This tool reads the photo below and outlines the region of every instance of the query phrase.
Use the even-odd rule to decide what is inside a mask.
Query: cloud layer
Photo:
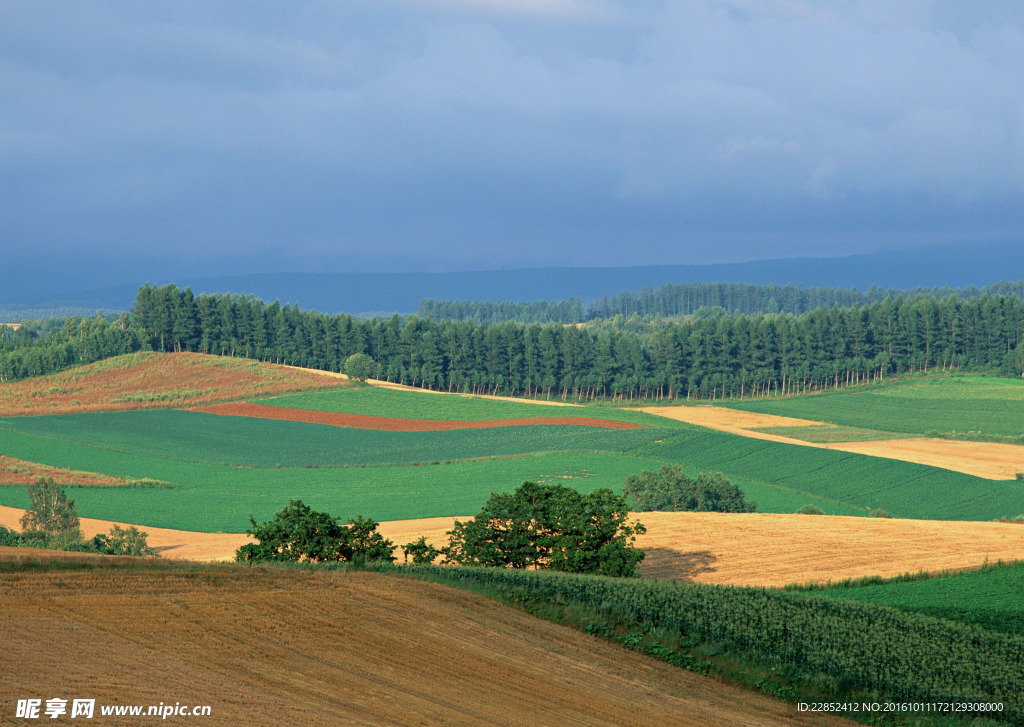
[[[833,255],[894,245],[1020,237],[1024,227],[1024,13],[1017,2],[746,1],[476,0],[198,3],[169,4],[1,2],[0,11],[0,237],[6,247],[108,255],[160,253],[177,261],[245,257],[251,268],[453,269],[573,263],[595,265],[703,262],[807,254]]]

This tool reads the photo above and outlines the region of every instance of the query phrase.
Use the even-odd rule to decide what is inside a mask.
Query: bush
[[[371,357],[364,353],[356,353],[347,358],[344,365],[344,373],[350,377],[360,381],[364,381],[375,373],[377,366]]]
[[[402,546],[405,556],[405,561],[408,562],[411,555],[413,564],[419,565],[432,563],[441,553],[440,550],[427,543],[423,535],[417,541],[408,543]]]
[[[93,547],[98,552],[113,555],[142,556],[157,556],[156,551],[149,547],[147,543],[148,534],[140,531],[134,526],[129,526],[126,530],[115,524],[107,535],[96,535],[93,539]]]
[[[815,505],[811,504],[807,504],[802,507],[796,511],[796,514],[811,515],[824,515],[825,513],[821,508]]]
[[[894,517],[886,510],[881,508],[876,508],[869,511],[869,517],[884,518],[890,518]]]
[[[662,466],[658,472],[644,470],[638,475],[631,475],[626,478],[623,494],[637,501],[639,511],[689,511],[712,512],[755,512],[756,502],[747,503],[743,492],[720,473],[699,473],[696,480],[688,478],[679,464]]]
[[[0,526],[0,546],[16,546],[20,545],[21,539],[18,533],[3,526]]]

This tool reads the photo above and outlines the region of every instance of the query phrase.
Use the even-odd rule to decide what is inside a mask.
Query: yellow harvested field
[[[671,406],[641,407],[636,410],[676,420],[717,429],[724,427],[743,429],[765,428],[770,427],[819,426],[825,423],[815,421],[744,411],[709,405],[685,406]]]
[[[833,581],[872,575],[893,576],[911,572],[979,567],[985,562],[1024,560],[1024,525],[1012,523],[920,520],[756,513],[745,514],[656,512],[635,514],[649,531],[637,543],[648,554],[640,570],[643,576],[730,585],[781,586],[792,583]]]
[[[640,411],[741,436],[802,446],[832,449],[922,464],[960,472],[987,479],[1000,480],[1013,479],[1016,472],[1024,472],[1024,446],[985,442],[972,442],[932,438],[915,438],[864,442],[818,443],[752,430],[757,428],[780,427],[823,426],[821,422],[742,411],[708,405],[689,406],[642,407]]]
[[[216,561],[233,560],[235,551],[251,539],[246,534],[195,532],[146,526],[135,526],[148,534],[147,543],[158,551],[162,557],[167,558],[201,561]],[[112,526],[130,527],[130,524],[87,518],[80,518],[80,526],[84,537],[90,538],[97,534],[109,532]],[[24,510],[4,506],[0,506],[0,525],[15,530],[21,530],[20,519],[24,514]]]
[[[873,575],[892,576],[910,572],[973,568],[988,562],[1024,560],[1024,525],[1012,523],[941,521],[756,513],[743,514],[654,512],[635,515],[649,530],[636,541],[647,555],[641,567],[642,576],[729,585],[780,586],[795,582],[839,580]],[[233,561],[235,550],[250,540],[245,534],[203,533],[141,526],[163,558],[203,561]],[[380,522],[379,533],[399,545],[416,540],[421,535],[437,548],[447,544],[447,534],[457,517]],[[0,506],[0,525],[16,529],[23,511]],[[113,522],[81,519],[85,536],[108,532]]]
[[[12,716],[14,697],[95,698],[97,718],[105,725],[138,725],[140,717],[99,717],[103,705],[209,705],[209,724],[262,725],[649,725],[712,726],[841,725],[849,722],[815,713],[687,671],[558,624],[547,622],[488,598],[438,584],[366,572],[334,572],[212,565],[183,569],[160,563],[124,568],[113,562],[90,568],[0,572],[0,669]]]

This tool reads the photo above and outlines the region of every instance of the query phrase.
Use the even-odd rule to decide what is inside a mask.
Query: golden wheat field
[[[795,707],[677,668],[571,629],[541,620],[488,598],[436,584],[364,572],[331,572],[217,565],[187,566],[93,557],[93,567],[0,572],[0,670],[6,693],[13,697],[92,698],[99,705],[210,705],[209,724],[266,725],[656,725],[707,726],[841,725],[849,723],[797,711]],[[102,724],[139,724],[139,719],[107,717]]]
[[[648,532],[638,537],[637,545],[647,553],[641,568],[641,576],[728,585],[781,586],[792,583],[833,581],[872,575],[892,576],[910,572],[973,568],[987,562],[1024,560],[1024,524],[958,521],[937,521],[757,513],[741,514],[652,512],[633,515],[646,525]],[[245,534],[205,533],[144,527],[149,542],[165,559],[207,561],[232,560],[237,549],[249,540]],[[398,545],[416,540],[421,535],[437,547],[443,546],[456,518],[436,518],[383,522],[378,531]],[[107,532],[114,523],[82,518],[82,531],[87,536]],[[0,525],[16,529],[23,511],[0,506]]]

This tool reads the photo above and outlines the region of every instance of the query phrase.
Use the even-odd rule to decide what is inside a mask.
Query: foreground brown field
[[[916,572],[979,567],[985,562],[1024,560],[1024,525],[1011,523],[936,521],[756,513],[746,514],[695,513],[643,513],[635,515],[649,530],[636,544],[648,554],[640,569],[643,577],[689,580],[696,582],[731,585],[780,586],[797,582],[839,580],[875,575],[890,576]],[[245,534],[205,533],[144,527],[150,544],[159,550],[163,558],[193,560],[233,560],[235,551],[249,540]],[[397,544],[415,541],[421,534],[438,548],[447,543],[446,531],[451,529],[456,518],[436,518],[383,522],[378,531]],[[18,530],[22,510],[0,506],[0,525]],[[86,536],[107,532],[114,523],[82,518],[82,530]]]
[[[336,573],[227,566],[172,566],[158,563],[25,571],[0,570],[0,673],[4,689],[3,720],[12,720],[18,698],[96,699],[98,724],[140,724],[139,718],[99,718],[99,705],[210,705],[210,724],[263,725],[744,725],[751,726],[848,724],[787,705],[657,661],[562,626],[549,623],[489,599],[436,584],[368,573]]]
[[[677,406],[643,407],[637,410],[746,437],[804,446],[839,450],[933,466],[994,480],[1014,480],[1015,473],[1024,471],[1024,446],[996,443],[959,441],[936,438],[918,438],[832,443],[810,442],[795,438],[754,430],[773,427],[821,427],[822,422],[743,411],[709,405],[694,406]]]
[[[190,407],[257,396],[320,388],[336,388],[348,385],[346,378],[250,360],[192,353],[159,353],[148,352],[125,355],[46,376],[6,383],[0,389],[0,416],[19,416],[161,408]]]

